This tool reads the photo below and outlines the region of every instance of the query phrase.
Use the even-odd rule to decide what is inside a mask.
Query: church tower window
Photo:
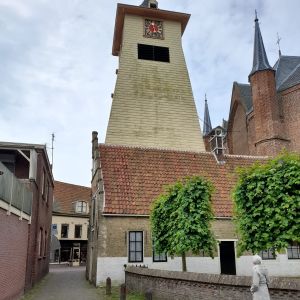
[[[138,59],[149,60],[164,62],[170,62],[169,52],[169,48],[165,47],[155,46],[142,44],[138,44]]]

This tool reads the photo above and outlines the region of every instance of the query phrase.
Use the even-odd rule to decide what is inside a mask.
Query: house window
[[[75,225],[75,238],[81,238],[82,232],[82,225]]]
[[[68,238],[68,233],[69,225],[67,224],[62,224],[61,227],[61,238]]]
[[[272,249],[265,250],[260,252],[260,255],[263,260],[271,260],[276,259],[276,257],[274,249],[270,248]]]
[[[44,181],[46,182],[45,195],[45,200],[47,204],[49,197],[49,180],[46,180],[48,181]]]
[[[143,262],[143,232],[141,231],[130,231],[129,234],[129,262]]]
[[[295,242],[293,242],[287,247],[288,259],[300,259],[300,247],[299,243]]]
[[[43,242],[44,244],[43,237],[43,230],[41,227],[39,231],[38,242],[38,249],[39,257],[41,257],[43,252]]]
[[[47,231],[45,231],[44,238],[44,252],[43,256],[46,257],[47,253],[47,240],[48,238]]]
[[[169,48],[142,44],[138,44],[138,59],[148,60],[164,62],[170,62],[169,52]]]
[[[160,253],[160,254],[155,252],[155,250],[153,247],[153,262],[167,262],[167,255],[164,253]]]
[[[75,212],[78,213],[87,213],[87,203],[84,201],[77,201],[75,204]]]

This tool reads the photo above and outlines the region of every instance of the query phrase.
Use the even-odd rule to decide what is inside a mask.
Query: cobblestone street
[[[88,283],[85,278],[85,267],[52,266],[48,275],[41,283],[38,287],[34,289],[32,295],[26,297],[25,299],[40,300],[63,300],[67,299],[76,300],[98,300],[102,297],[97,293],[97,289],[92,285]]]

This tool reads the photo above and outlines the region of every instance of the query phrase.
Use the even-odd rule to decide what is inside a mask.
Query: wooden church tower
[[[112,54],[119,57],[119,67],[117,71],[117,77],[105,143],[108,144],[163,148],[178,150],[198,151],[205,151],[188,72],[183,52],[181,38],[191,15],[159,9],[157,1],[153,0],[146,0],[139,6],[118,4],[115,25]]]

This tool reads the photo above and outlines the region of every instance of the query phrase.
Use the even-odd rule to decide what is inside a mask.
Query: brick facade
[[[98,257],[128,257],[128,246],[127,233],[130,231],[142,231],[144,238],[144,256],[151,257],[153,249],[152,244],[150,222],[149,217],[134,217],[118,216],[120,217],[112,216],[100,216],[99,233],[99,237],[101,237],[98,242]],[[226,220],[216,219],[212,225],[213,230],[217,238],[228,239],[237,239],[235,228],[233,223],[230,219]]]
[[[255,130],[255,137],[256,155],[274,155],[278,153],[283,149],[289,149],[289,141],[286,136],[284,123],[280,114],[279,100],[276,94],[275,72],[272,70],[267,70],[254,73],[250,78],[250,80],[252,91],[253,106]]]
[[[49,272],[49,258],[51,231],[52,208],[53,200],[53,187],[54,185],[51,168],[46,151],[45,145],[0,142],[0,154],[5,166],[5,158],[9,155],[12,159],[11,163],[14,177],[18,179],[19,184],[26,186],[31,192],[31,208],[29,211],[28,219],[25,226],[23,222],[19,221],[19,229],[18,235],[20,242],[16,251],[17,254],[22,251],[22,257],[25,258],[25,276],[23,281],[21,280],[17,286],[24,292],[29,289]],[[7,261],[6,265],[11,267],[5,276],[14,276],[15,265],[19,265],[20,271],[23,270],[24,262],[20,263],[17,255],[14,260],[14,256]],[[6,208],[12,219],[14,214],[22,218],[22,213],[13,208],[11,212],[10,204]],[[5,229],[0,231],[6,231],[5,226],[9,226],[9,218],[0,219],[8,224],[1,223]],[[16,192],[22,204],[21,194]],[[11,173],[7,168],[5,172]],[[12,236],[8,242],[11,243]],[[13,232],[9,233],[13,236]],[[22,206],[18,209],[23,209]],[[24,225],[26,229],[24,232]],[[26,242],[24,245],[24,238]],[[2,246],[0,252],[2,253]]]
[[[300,130],[299,132],[300,124],[300,84],[295,86],[286,90],[281,93],[282,101],[281,99],[282,106],[282,110],[284,118],[285,126],[286,133],[290,141],[289,150],[294,151],[300,152]]]
[[[250,292],[251,281],[251,277],[241,276],[220,275],[210,274],[189,273],[175,272],[169,271],[153,270],[145,268],[138,268],[130,267],[125,269],[125,280],[127,290],[137,292],[144,294],[148,291],[151,291],[153,299],[166,300],[174,300],[188,299],[195,300],[199,299],[214,300],[229,300],[251,300],[252,296]],[[293,300],[299,299],[300,295],[300,284],[295,280],[285,280],[281,278],[271,278],[269,288],[271,299],[276,300],[286,299]]]
[[[28,246],[28,220],[19,220],[19,217],[13,214],[7,216],[7,211],[0,208],[0,267],[0,292],[1,290],[0,299],[5,300],[18,299],[23,294],[24,290],[26,270],[27,251],[26,250]]]
[[[274,76],[272,71],[262,71],[254,74],[251,78],[253,111],[247,112],[241,102],[241,96],[233,88],[232,105],[230,113],[228,127],[227,144],[230,154],[255,155],[275,155],[284,150],[300,152],[300,133],[298,129],[300,125],[300,84],[280,92],[272,91],[274,87],[273,78]]]
[[[49,272],[49,256],[51,232],[52,209],[53,199],[53,181],[50,169],[44,154],[42,150],[38,152],[37,173],[37,178],[36,182],[30,182],[30,188],[33,192],[32,219],[29,229],[29,242],[27,264],[27,272],[25,289],[28,290],[37,282]],[[44,181],[49,183],[48,195],[46,195],[46,190],[43,194],[43,171],[45,175]],[[40,237],[42,239],[42,243],[46,238],[46,242],[42,245],[42,252],[40,255],[39,242]]]

